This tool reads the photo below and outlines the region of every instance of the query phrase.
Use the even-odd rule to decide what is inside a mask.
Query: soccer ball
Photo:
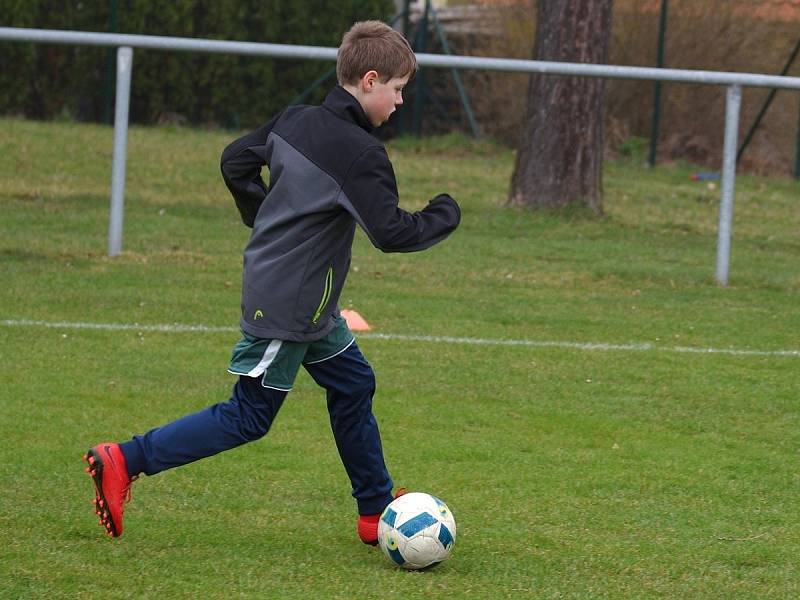
[[[412,492],[400,496],[391,502],[381,515],[378,527],[378,539],[380,547],[389,558],[402,568],[413,570],[435,566],[450,556],[456,535],[456,523],[453,515],[445,503],[428,493]]]

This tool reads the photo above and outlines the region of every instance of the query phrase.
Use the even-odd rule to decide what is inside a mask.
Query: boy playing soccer
[[[233,142],[222,152],[222,176],[252,234],[244,252],[241,326],[243,335],[233,350],[229,371],[239,376],[229,399],[119,444],[110,442],[93,446],[84,457],[95,485],[95,510],[110,536],[122,535],[124,506],[130,494],[130,483],[142,473],[150,475],[209,456],[265,436],[291,387],[301,364],[327,394],[327,405],[336,445],[350,481],[358,511],[357,532],[363,543],[376,544],[378,516],[391,501],[393,483],[385,466],[378,427],[371,408],[376,378],[336,306],[349,268],[356,223],[376,247],[386,252],[421,251],[446,238],[460,223],[460,208],[448,194],[437,195],[423,210],[412,214],[400,209],[394,173],[384,148],[369,132],[387,120],[402,101],[402,89],[417,70],[416,58],[404,37],[380,21],[357,22],[344,36],[337,56],[337,85],[320,106],[293,106],[285,109],[261,128]],[[264,165],[269,169],[269,185],[260,176]]]

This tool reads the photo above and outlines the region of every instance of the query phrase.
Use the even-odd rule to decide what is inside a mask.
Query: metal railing
[[[554,62],[514,59],[426,54],[417,54],[419,65],[425,67],[455,69],[472,69],[554,75],[661,81],[727,86],[717,252],[715,279],[722,285],[727,285],[729,272],[736,165],[736,155],[742,91],[742,87],[763,87],[777,89],[800,90],[800,78],[759,74]],[[9,41],[117,47],[117,75],[108,254],[112,257],[121,251],[129,97],[134,48],[263,56],[304,60],[336,60],[337,48],[142,35],[0,27],[0,41]]]

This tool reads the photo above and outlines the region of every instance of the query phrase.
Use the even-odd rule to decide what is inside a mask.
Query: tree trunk
[[[529,89],[527,108],[508,198],[510,204],[540,207],[563,207],[575,203],[585,204],[597,214],[602,214],[602,164],[604,141],[604,113],[605,83],[603,78],[570,77],[553,75],[532,75]],[[607,63],[613,0],[539,0],[536,40],[533,59],[545,61]]]

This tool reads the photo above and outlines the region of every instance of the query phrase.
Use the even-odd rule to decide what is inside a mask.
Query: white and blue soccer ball
[[[411,492],[400,496],[391,502],[382,514],[378,526],[378,539],[381,549],[391,560],[402,568],[414,570],[432,567],[446,559],[450,556],[456,537],[456,523],[452,513],[443,501],[427,493]]]

